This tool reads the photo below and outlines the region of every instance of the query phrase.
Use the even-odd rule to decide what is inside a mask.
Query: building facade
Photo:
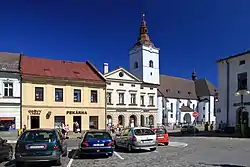
[[[108,82],[107,89],[107,116],[108,124],[120,125],[124,127],[131,126],[153,126],[157,125],[157,88],[159,84],[159,49],[152,42],[149,37],[146,23],[143,17],[140,27],[140,31],[138,39],[134,46],[130,49],[129,54],[129,71],[127,71],[123,68],[119,68],[110,72],[107,72],[108,67],[106,63],[104,66],[104,70],[105,76]]]
[[[146,84],[132,74],[127,71],[121,67],[110,72],[107,71],[108,67],[107,62],[104,66],[105,75],[104,75],[107,81],[107,124],[112,125],[123,127],[127,127],[144,126],[156,126],[157,106],[157,86],[150,84]]]
[[[37,58],[26,56],[22,56],[21,61],[22,85],[22,124],[27,126],[28,129],[39,128],[45,128],[60,127],[62,123],[68,124],[72,131],[74,122],[78,123],[81,130],[96,129],[105,129],[105,95],[106,85],[105,80],[102,76],[90,62],[82,63],[84,62],[75,62]]]
[[[0,55],[0,131],[7,131],[11,129],[20,129],[20,78],[21,80],[19,68],[20,54],[15,54],[11,53],[1,52]]]
[[[158,113],[163,113],[158,116],[160,117],[163,125],[184,124],[186,123],[191,125],[194,121],[202,123],[208,122],[209,123],[215,123],[216,118],[215,115],[215,106],[214,97],[216,92],[216,88],[208,81],[205,79],[200,79],[196,80],[196,75],[194,72],[192,75],[192,80],[165,75],[160,75],[160,85],[158,88]],[[192,113],[195,111],[199,113],[197,118],[192,117]]]
[[[217,61],[218,69],[218,100],[216,112],[217,116],[217,127],[219,127],[221,123],[230,126],[238,128],[240,124],[241,120],[241,112],[242,114],[243,122],[246,126],[250,127],[249,113],[250,109],[250,98],[249,94],[250,82],[247,80],[250,76],[250,68],[248,65],[250,62],[250,51],[242,53],[222,59]]]

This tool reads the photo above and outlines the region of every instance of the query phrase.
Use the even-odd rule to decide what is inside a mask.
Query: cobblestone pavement
[[[117,150],[112,157],[106,158],[89,158],[81,159],[76,156],[73,156],[77,153],[74,149],[78,147],[76,143],[80,141],[76,139],[74,140],[68,140],[68,145],[69,149],[73,149],[69,153],[69,157],[64,158],[62,167],[80,167],[84,166],[89,167],[212,167],[216,166],[229,167],[250,167],[249,155],[250,151],[250,140],[239,139],[219,138],[213,138],[179,137],[171,137],[171,141],[175,142],[175,144],[171,146],[159,146],[156,151],[152,152],[147,151],[141,152],[131,153],[127,153],[122,150]],[[7,163],[1,163],[0,167],[15,167],[14,162],[15,161]],[[177,142],[188,143],[188,146],[184,147],[182,145],[178,146]]]

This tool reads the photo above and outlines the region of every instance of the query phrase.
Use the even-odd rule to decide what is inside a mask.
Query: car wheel
[[[8,161],[11,161],[13,157],[13,152],[12,148],[9,148],[8,155],[5,159]]]
[[[61,161],[61,155],[53,164],[56,166],[60,166],[62,164]]]
[[[163,144],[167,145],[165,146],[169,145],[169,142],[167,142]]]
[[[113,156],[113,153],[109,153],[108,155],[109,157]]]
[[[155,148],[150,148],[150,151],[155,151],[156,150],[156,146]]]
[[[128,152],[133,152],[133,149],[131,144],[128,144],[127,149]]]

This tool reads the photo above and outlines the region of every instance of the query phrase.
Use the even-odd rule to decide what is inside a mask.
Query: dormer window
[[[134,65],[134,69],[137,69],[138,67],[138,62],[135,62]]]
[[[189,95],[191,95],[191,92],[188,92]]]
[[[149,67],[153,68],[153,61],[151,59],[149,62]]]
[[[170,89],[166,89],[166,92],[170,92]]]
[[[180,94],[180,91],[178,89],[177,93]]]

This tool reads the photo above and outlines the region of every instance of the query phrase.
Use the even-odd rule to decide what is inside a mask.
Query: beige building
[[[73,62],[30,57],[26,56],[22,56],[21,61],[22,85],[22,110],[21,114],[22,120],[22,126],[26,125],[27,129],[40,128],[55,128],[60,127],[62,123],[69,124],[71,130],[73,130],[73,123],[78,122],[81,130],[96,129],[105,129],[105,95],[106,85],[105,80],[102,76],[90,62],[82,63],[84,62]]]

